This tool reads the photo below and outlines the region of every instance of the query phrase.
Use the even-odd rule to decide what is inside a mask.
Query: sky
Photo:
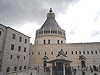
[[[47,13],[48,13],[50,8],[52,8],[54,13],[55,13],[55,18],[60,27],[66,31],[66,43],[70,43],[91,42],[100,42],[100,0],[0,0],[0,23],[6,26],[13,27],[11,28],[15,29],[20,32],[30,37],[31,37],[30,42],[30,43],[34,43],[36,31],[38,29],[42,26],[46,19]]]

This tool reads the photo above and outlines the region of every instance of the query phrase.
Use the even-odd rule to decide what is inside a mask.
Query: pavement
[[[32,72],[32,75],[50,75],[50,74],[43,72],[43,69],[39,70],[39,73],[37,70],[33,69],[29,69],[29,70],[18,72],[18,74],[16,75],[26,75],[31,75]],[[100,75],[100,71],[93,71],[93,73],[90,72],[92,71],[88,70],[86,72],[85,70],[85,75],[94,75],[92,74],[96,73],[99,75]],[[82,70],[78,69],[76,71],[76,75],[82,75]],[[9,75],[15,75],[17,74],[15,73],[11,73],[13,74],[6,74]],[[74,75],[73,72],[72,75]]]

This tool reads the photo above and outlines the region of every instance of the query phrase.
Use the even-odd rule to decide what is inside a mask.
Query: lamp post
[[[17,56],[17,68],[16,75],[18,75],[18,61],[20,57],[21,56]]]

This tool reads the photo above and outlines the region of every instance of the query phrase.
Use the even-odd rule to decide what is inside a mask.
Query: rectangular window
[[[34,52],[32,52],[32,54],[33,56]]]
[[[83,51],[83,54],[85,54],[85,51]]]
[[[26,52],[26,47],[24,47],[24,52]]]
[[[50,38],[48,41],[48,44],[50,44]]]
[[[12,39],[15,39],[16,35],[17,34],[13,34]]]
[[[11,44],[11,50],[14,50],[14,44]]]
[[[89,54],[89,51],[87,51],[87,54]]]
[[[81,54],[81,51],[79,51],[79,54]]]
[[[95,54],[97,54],[97,51],[95,51]]]
[[[0,30],[0,37],[2,33]]]
[[[38,55],[40,55],[40,52],[38,52]]]
[[[25,61],[25,57],[24,55],[24,59]]]
[[[77,54],[77,51],[74,52]]]
[[[27,43],[27,39],[25,39],[25,43]]]
[[[22,41],[22,37],[19,37],[19,41],[21,42]]]
[[[18,46],[18,51],[21,51],[21,46]]]
[[[72,53],[73,55],[73,50]]]
[[[91,51],[91,54],[93,54],[93,51]]]
[[[10,59],[12,59],[13,55],[12,56],[11,54]]]

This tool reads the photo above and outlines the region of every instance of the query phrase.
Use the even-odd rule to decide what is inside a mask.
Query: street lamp
[[[18,61],[20,57],[21,56],[17,56],[17,68],[16,75],[18,75]]]

